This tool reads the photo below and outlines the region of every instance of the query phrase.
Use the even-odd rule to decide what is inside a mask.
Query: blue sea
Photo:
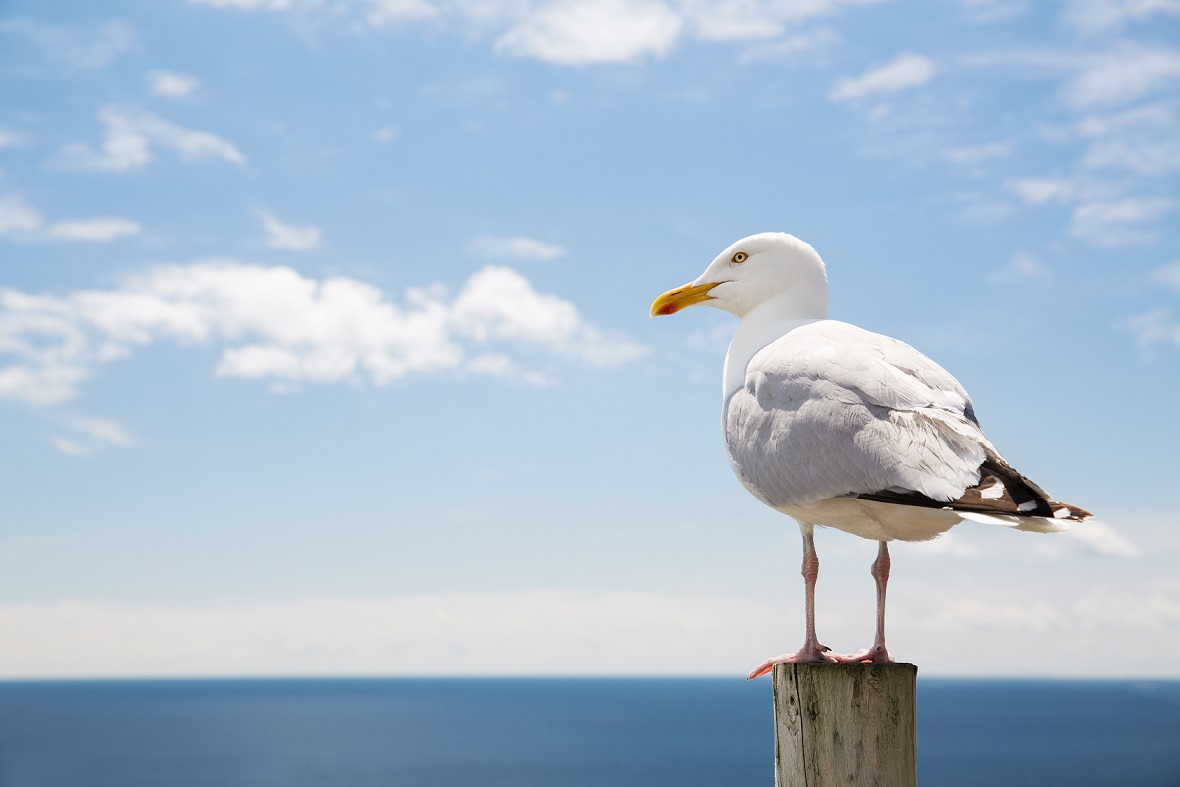
[[[361,679],[0,682],[0,787],[267,787],[397,785],[432,787],[584,787],[773,785],[771,683],[765,679],[519,679]],[[924,787],[981,785],[1180,787],[1180,682],[1125,682],[918,679],[919,782]]]

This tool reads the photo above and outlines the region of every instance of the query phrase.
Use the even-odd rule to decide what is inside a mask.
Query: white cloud
[[[1136,558],[1141,556],[1141,550],[1117,530],[1106,524],[1095,520],[1074,525],[1067,533],[1066,538],[1075,540],[1081,544],[1085,549],[1101,556],[1112,557]]]
[[[606,338],[593,326],[584,321],[573,304],[554,295],[536,292],[526,278],[510,268],[487,266],[469,279],[451,306],[451,320],[456,332],[481,344],[493,341],[506,341],[539,345],[558,355],[576,358],[595,366],[608,366],[628,362],[643,354],[643,349],[631,342]]]
[[[1177,121],[1172,104],[1156,103],[1137,107],[1113,114],[1088,116],[1078,123],[1078,135],[1091,141],[1082,159],[1082,166],[1091,169],[1109,169],[1120,170],[1143,176],[1161,176],[1180,171],[1180,125]]]
[[[437,7],[426,0],[368,0],[368,9],[366,15],[366,22],[373,27],[381,27],[418,21],[434,19],[440,16],[440,11]]]
[[[1010,143],[1002,142],[993,142],[976,145],[962,146],[945,149],[942,154],[943,158],[955,164],[970,165],[977,165],[990,160],[1010,156],[1012,147]]]
[[[961,207],[957,212],[957,217],[963,222],[974,225],[988,225],[995,224],[1008,218],[1013,212],[1013,206],[1006,201],[994,199],[974,194],[967,194],[960,198]]]
[[[783,34],[783,23],[777,16],[775,6],[756,0],[721,0],[717,2],[702,2],[688,3],[687,7],[693,27],[698,37],[705,40],[728,41],[773,38]]]
[[[1152,273],[1151,278],[1154,281],[1162,284],[1180,294],[1180,260],[1162,266]]]
[[[881,0],[798,0],[788,3],[763,0],[685,0],[670,6],[683,18],[685,35],[704,41],[752,41],[754,46],[743,47],[742,61],[779,58],[826,47],[836,38],[835,33],[829,29],[802,31],[801,24],[809,20],[835,14],[847,7],[872,4]],[[790,34],[787,38],[772,42],[767,40]]]
[[[1175,208],[1175,202],[1166,198],[1128,198],[1085,202],[1074,208],[1068,234],[1097,246],[1112,247],[1150,243],[1156,238],[1155,233],[1145,227]]]
[[[1027,11],[1027,4],[1019,0],[958,0],[969,20],[978,23],[991,23],[1008,20],[1021,15]]]
[[[1043,205],[1051,203],[1072,206],[1069,235],[1092,245],[1103,247],[1113,247],[1150,244],[1158,235],[1151,225],[1175,208],[1176,204],[1171,198],[1133,196],[1126,193],[1126,184],[1084,178],[1043,178],[1018,178],[1007,181],[1006,185],[1030,205]]]
[[[496,51],[519,57],[528,57],[562,65],[577,66],[598,63],[621,63],[634,61],[648,55],[660,57],[669,53],[679,37],[683,24],[683,18],[666,5],[656,0],[556,0],[520,19],[498,38],[495,44]]]
[[[88,418],[71,418],[62,422],[62,426],[70,431],[70,437],[59,435],[54,436],[51,441],[56,448],[63,453],[76,456],[88,455],[109,447],[131,445],[134,441],[121,425],[109,420]]]
[[[1124,27],[1129,22],[1141,21],[1157,14],[1180,16],[1180,0],[1069,0],[1063,17],[1067,23],[1083,34],[1092,34],[1117,31]]]
[[[1118,139],[1099,142],[1089,147],[1082,161],[1083,166],[1095,169],[1114,169],[1132,172],[1137,175],[1160,176],[1180,171],[1180,137],[1168,135],[1154,140],[1130,140]]]
[[[884,65],[870,69],[860,76],[840,79],[830,92],[828,97],[835,102],[844,102],[859,99],[869,95],[887,94],[926,84],[933,78],[935,71],[931,60],[921,55],[907,52],[898,55],[895,59]]]
[[[319,247],[321,238],[321,231],[319,227],[313,226],[297,226],[285,224],[268,211],[257,208],[256,213],[262,221],[267,234],[266,243],[269,248],[297,251],[311,251]]]
[[[602,366],[625,363],[646,352],[628,339],[607,336],[585,321],[573,304],[554,295],[537,292],[523,275],[491,265],[473,275],[452,300],[440,287],[408,290],[404,308],[390,301],[378,288],[351,278],[310,279],[287,267],[267,267],[230,261],[211,261],[182,266],[159,267],[140,274],[111,289],[76,291],[63,296],[32,295],[13,289],[0,289],[0,356],[9,359],[0,369],[0,397],[44,405],[76,397],[80,385],[102,365],[131,354],[136,348],[167,341],[187,345],[223,344],[216,375],[278,382],[368,380],[380,386],[411,374],[466,370],[470,359],[488,355],[493,349],[547,355],[556,360]],[[486,374],[498,371],[485,359],[469,371]],[[516,380],[540,382],[531,370],[520,370]],[[512,370],[499,365],[501,376]]]
[[[394,140],[400,135],[400,129],[393,127],[385,127],[374,130],[373,135],[374,141],[385,144]]]
[[[101,242],[138,235],[141,231],[141,226],[136,222],[125,219],[109,218],[98,218],[55,222],[45,229],[44,237],[55,240]]]
[[[1180,322],[1175,319],[1170,310],[1163,308],[1158,308],[1129,318],[1125,323],[1125,327],[1135,336],[1136,342],[1140,347],[1146,350],[1150,349],[1153,345],[1162,343],[1180,345]]]
[[[1059,76],[1063,78],[1059,91],[1060,99],[1071,109],[1086,111],[1122,106],[1172,90],[1180,83],[1180,50],[1134,43],[1120,42],[1097,51],[1092,47],[1082,50],[1047,49],[977,52],[961,55],[957,62],[969,67],[1003,69],[1026,78],[1030,75]]]
[[[1107,52],[1078,59],[1078,70],[1062,87],[1062,97],[1071,106],[1082,109],[1127,104],[1174,86],[1180,82],[1180,51],[1135,45],[1122,45]]]
[[[286,10],[294,7],[291,0],[188,0],[192,5],[205,5],[218,8],[231,8],[245,10],[268,10],[277,11]]]
[[[1023,282],[1048,276],[1050,271],[1046,266],[1034,257],[1024,252],[1019,252],[1013,256],[1007,265],[988,274],[987,281],[996,284]]]
[[[1033,205],[1042,205],[1048,203],[1063,203],[1070,202],[1077,198],[1082,189],[1076,181],[1070,178],[1050,177],[1026,177],[1012,179],[1007,182],[1007,186],[1027,203]]]
[[[198,88],[200,82],[196,77],[169,71],[158,70],[148,73],[149,89],[155,95],[169,97],[183,97],[189,95]]]
[[[470,252],[478,256],[494,259],[508,259],[524,261],[546,261],[556,259],[564,255],[566,251],[564,247],[521,236],[503,238],[486,236],[482,236],[474,239],[470,245]]]
[[[833,30],[827,27],[772,41],[757,43],[743,47],[740,62],[744,64],[759,62],[772,62],[796,59],[805,54],[813,54],[831,48],[840,40],[839,35]]]
[[[7,128],[0,127],[0,150],[7,148],[18,147],[23,147],[29,143],[28,137],[24,134]]]
[[[18,235],[35,232],[43,225],[44,220],[40,212],[28,205],[20,196],[5,196],[0,198],[0,237],[7,235]]]
[[[152,161],[155,147],[171,151],[184,161],[213,159],[227,161],[240,166],[246,165],[246,158],[233,144],[209,132],[186,129],[166,121],[151,113],[106,106],[100,110],[98,117],[104,128],[104,140],[100,151],[96,151],[87,144],[79,143],[67,145],[61,152],[57,163],[69,169],[121,172],[142,168]]]
[[[13,239],[26,242],[51,241],[70,241],[103,242],[139,234],[141,227],[137,222],[119,218],[107,217],[63,221],[47,224],[42,214],[18,196],[0,197],[0,238],[6,235]]]
[[[503,355],[491,353],[485,353],[474,357],[467,363],[466,369],[469,373],[486,375],[519,382],[538,387],[547,387],[553,385],[555,381],[544,373],[523,370],[511,359]]]
[[[11,20],[0,20],[0,32],[10,32],[25,36],[35,42],[52,58],[73,69],[84,70],[96,70],[105,68],[134,46],[135,38],[130,28],[120,23],[109,23],[96,30],[82,31],[43,27],[27,20]]]

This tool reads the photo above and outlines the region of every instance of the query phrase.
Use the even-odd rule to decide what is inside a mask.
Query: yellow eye
[[[738,264],[745,262],[748,258],[748,254],[742,251],[738,251],[733,254],[731,259],[733,263]]]

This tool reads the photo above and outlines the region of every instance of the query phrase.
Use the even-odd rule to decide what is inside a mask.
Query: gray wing
[[[914,493],[934,501],[954,501],[979,482],[981,466],[995,450],[979,428],[968,395],[950,374],[905,343],[842,323],[823,321],[792,331],[754,356],[747,370],[746,385],[731,397],[725,410],[725,434],[733,467],[746,486],[770,506],[807,505],[830,497]]]

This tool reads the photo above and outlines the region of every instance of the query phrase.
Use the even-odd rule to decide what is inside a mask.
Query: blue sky
[[[1166,0],[896,2],[720,0],[487,0],[146,0],[142,2],[0,2],[0,576],[0,676],[371,674],[737,674],[801,641],[798,529],[750,497],[729,473],[719,429],[721,363],[734,319],[706,308],[652,321],[646,311],[656,294],[695,278],[718,251],[743,235],[781,229],[811,242],[829,264],[833,316],[909,341],[950,369],[971,392],[985,429],[1010,461],[1061,499],[1095,510],[1102,522],[1054,537],[962,526],[936,543],[896,547],[889,619],[891,650],[931,674],[1180,675],[1162,655],[1180,646],[1180,547],[1174,504],[1180,352],[1180,4]],[[819,637],[840,651],[866,647],[873,631],[872,543],[820,533]]]

